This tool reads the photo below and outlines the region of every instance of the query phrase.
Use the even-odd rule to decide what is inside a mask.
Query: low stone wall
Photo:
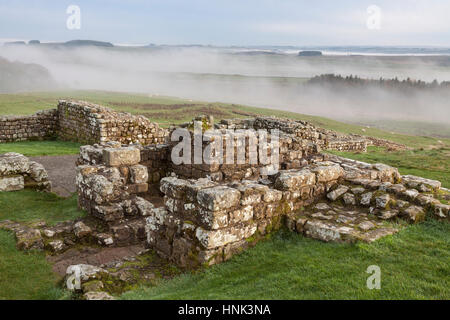
[[[44,167],[40,164],[30,160],[26,157],[17,153],[7,153],[0,155],[0,191],[16,191],[28,188],[45,191],[51,191],[51,184],[48,180],[48,175]]]
[[[407,150],[408,148],[407,146],[384,139],[377,138],[364,136],[363,138],[364,138],[368,141],[368,145],[381,147],[385,148],[389,151]]]
[[[322,155],[322,159],[317,159],[303,169],[282,170],[270,180],[246,181],[231,183],[219,183],[206,179],[190,180],[168,177],[161,180],[161,190],[164,194],[165,207],[152,209],[146,219],[147,243],[160,255],[184,267],[215,264],[226,260],[261,239],[267,234],[283,225],[306,236],[325,241],[372,241],[399,231],[398,226],[387,221],[400,218],[412,223],[423,221],[429,211],[434,218],[447,219],[450,206],[439,201],[440,182],[413,176],[401,176],[395,168],[382,164],[370,164],[333,156]]]
[[[217,128],[240,129],[271,130],[276,129],[288,135],[293,139],[303,143],[307,142],[315,146],[314,148],[318,153],[322,149],[344,151],[358,151],[365,152],[367,149],[367,142],[365,137],[340,134],[330,130],[316,127],[310,123],[305,121],[288,119],[273,117],[257,117],[248,119],[235,119],[221,120],[216,126]]]
[[[58,117],[56,109],[37,112],[36,114],[27,116],[0,116],[0,143],[7,142],[34,140],[44,140],[56,136],[58,127],[58,123],[57,121]]]
[[[191,180],[186,180],[170,177],[161,180],[161,190],[165,195],[165,208],[157,208],[152,210],[147,220],[146,228],[148,244],[161,255],[184,267],[218,263],[228,259],[234,254],[246,248],[268,233],[279,228],[283,223],[282,217],[287,214],[309,203],[325,192],[327,183],[330,186],[337,182],[344,171],[338,166],[327,167],[328,177],[322,177],[322,166],[318,165],[313,169],[319,172],[320,180],[316,181],[316,173],[308,170],[302,170],[282,171],[275,179],[275,183],[267,185],[253,181],[245,181],[227,184],[220,184],[207,179]]]
[[[0,116],[0,142],[6,142],[36,140],[43,140],[58,137],[63,140],[92,144],[111,141],[115,141],[125,144],[139,143],[144,145],[164,143],[167,139],[168,133],[167,129],[160,128],[158,124],[152,122],[144,116],[137,116],[126,113],[120,113],[99,105],[81,101],[70,101],[60,100],[57,109],[45,110],[29,116]]]
[[[167,135],[167,130],[163,129],[143,116],[135,116],[128,113],[121,113],[115,112],[108,108],[98,105],[85,102],[77,102],[61,100],[58,105],[59,129],[58,135],[61,139],[91,144],[100,142],[115,141],[125,144],[139,143],[144,145],[149,144],[163,143],[166,139]]]

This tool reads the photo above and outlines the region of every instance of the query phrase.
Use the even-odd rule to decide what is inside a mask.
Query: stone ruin
[[[20,154],[11,152],[11,153],[0,154],[0,192],[5,191],[16,191],[28,188],[43,191],[51,191],[51,183],[48,179],[48,175],[44,167],[40,164],[34,161],[31,161],[26,157]]]
[[[59,254],[78,244],[120,247],[135,244],[143,244],[162,258],[182,268],[190,269],[223,262],[283,227],[308,237],[324,241],[345,242],[371,242],[385,236],[394,234],[410,223],[417,223],[429,218],[449,221],[450,190],[442,188],[439,181],[408,175],[400,175],[397,169],[384,164],[370,164],[323,153],[322,150],[349,150],[365,152],[368,142],[363,137],[339,135],[331,131],[317,128],[306,122],[268,117],[259,117],[251,119],[223,120],[214,125],[212,118],[202,116],[182,125],[143,139],[152,144],[141,144],[127,138],[94,143],[80,148],[76,181],[79,207],[89,213],[85,218],[52,226],[43,225],[22,227],[12,221],[0,222],[0,227],[15,231],[18,239],[18,247],[24,249],[37,248]],[[196,137],[195,126],[202,128],[200,132],[208,137],[201,141],[201,150],[205,151],[212,142],[205,131],[215,127],[221,134],[220,152],[227,153],[228,129],[279,130],[279,150],[275,173],[268,171],[266,167],[273,167],[275,163],[207,164],[176,164],[170,159],[180,140],[170,141],[168,137],[178,128],[185,128],[192,142]],[[248,140],[244,139],[245,145],[234,144],[234,152],[240,151],[247,157],[256,151]],[[80,265],[88,273],[108,272],[98,266]],[[265,149],[272,156],[273,136],[269,134]],[[259,141],[255,141],[257,158],[261,157]],[[62,108],[71,103],[59,102]]]
[[[110,141],[116,141],[127,144],[132,143],[150,144],[164,142],[168,132],[143,116],[135,116],[128,113],[117,112],[102,106],[82,101],[70,101],[60,100],[56,109],[40,111],[33,115],[25,116],[6,116],[0,117],[0,142],[6,142],[53,139],[57,137],[62,140],[72,141],[91,144]]]
[[[272,232],[286,225],[291,230],[319,240],[345,242],[363,241],[370,242],[399,231],[405,223],[421,222],[429,215],[439,219],[448,219],[449,206],[440,202],[449,198],[448,190],[441,187],[440,182],[413,176],[401,176],[397,169],[383,164],[369,164],[322,153],[323,149],[366,150],[366,141],[347,136],[340,136],[302,122],[272,118],[262,118],[239,120],[223,120],[215,125],[206,117],[200,117],[180,127],[189,128],[190,137],[195,138],[192,129],[196,121],[204,130],[213,127],[221,131],[226,140],[226,129],[280,129],[278,172],[271,175],[264,174],[263,166],[251,164],[173,164],[170,157],[177,141],[156,145],[123,145],[113,142],[81,147],[77,180],[79,205],[103,225],[102,233],[96,234],[99,244],[120,245],[143,242],[161,256],[184,268],[193,268],[222,262],[259,241]],[[248,146],[236,146],[249,154]],[[208,144],[202,141],[201,146],[203,152]]]

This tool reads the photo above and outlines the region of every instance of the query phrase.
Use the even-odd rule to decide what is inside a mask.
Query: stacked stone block
[[[305,121],[297,120],[285,119],[274,117],[258,117],[247,119],[234,119],[222,120],[216,126],[217,128],[240,129],[259,129],[270,130],[277,129],[295,139],[303,147],[309,144],[314,146],[311,150],[318,152],[322,149],[345,151],[358,151],[365,152],[367,149],[367,142],[364,137],[339,134],[333,131],[315,127],[311,124]]]
[[[98,105],[80,101],[81,102],[66,101],[62,100],[58,103],[59,130],[58,134],[61,139],[91,144],[100,142],[115,141],[126,144],[140,143],[144,145],[162,143],[166,140],[167,134],[167,130],[163,129],[143,116],[135,116],[128,113],[121,113],[115,112],[108,108]]]
[[[155,144],[144,146],[138,144],[128,145],[124,145],[118,142],[112,141],[91,145],[81,146],[79,157],[77,160],[77,165],[99,165],[101,164],[106,165],[106,159],[104,159],[104,150],[107,149],[121,148],[129,146],[138,149],[140,152],[140,159],[139,163],[147,168],[148,176],[148,181],[149,187],[160,189],[158,184],[160,179],[166,176],[170,170],[170,146],[167,144]]]
[[[40,164],[29,159],[21,154],[15,153],[7,153],[0,155],[0,191],[16,191],[28,188],[45,191],[51,191],[51,184],[48,179],[48,175],[44,167]]]
[[[0,116],[0,143],[7,142],[49,139],[56,136],[58,129],[58,124],[57,120],[58,118],[56,109],[37,112],[36,114],[27,116]]]
[[[216,155],[213,149],[208,155],[206,151],[208,147],[217,137],[213,134],[209,132],[203,132],[202,136],[198,135],[199,146],[202,148],[197,153],[195,144],[196,136],[193,131],[189,131],[191,138],[191,147],[190,164],[176,164],[172,162],[170,167],[172,171],[180,177],[189,178],[204,178],[208,177],[215,181],[233,181],[245,179],[255,179],[264,174],[266,168],[267,169],[273,164],[267,164],[261,160],[261,153],[265,152],[265,156],[270,160],[272,150],[271,137],[269,133],[268,138],[267,148],[263,151],[257,141],[253,143],[246,133],[230,132],[223,129],[220,133],[222,140],[222,157],[221,161],[216,161]],[[233,158],[227,160],[227,143],[232,142],[232,149]],[[174,152],[174,148],[180,141],[171,141],[170,146],[170,155]],[[201,154],[200,163],[196,163],[195,155]],[[238,161],[238,152],[242,152],[242,161]],[[275,165],[278,170],[278,162]],[[211,158],[211,162],[206,160]],[[253,136],[257,139],[257,135]]]
[[[148,211],[154,206],[140,196],[148,191],[148,168],[140,164],[140,149],[133,147],[111,147],[103,149],[103,164],[78,166],[78,171],[76,179],[79,206],[105,225],[105,232],[99,240],[100,244],[104,239],[112,239],[111,245],[124,245],[142,242],[145,237],[143,216],[148,215]]]
[[[338,165],[326,162],[312,166],[310,169],[281,171],[274,179],[273,183],[266,180],[259,181],[245,180],[238,182],[222,184],[206,179],[190,180],[168,177],[161,180],[161,190],[164,194],[165,207],[151,210],[146,223],[147,240],[150,247],[154,248],[159,254],[184,267],[190,267],[206,264],[215,264],[228,259],[234,254],[263,238],[268,233],[279,228],[283,223],[284,217],[312,202],[317,197],[324,194],[326,190],[335,184],[343,174],[343,169]]]

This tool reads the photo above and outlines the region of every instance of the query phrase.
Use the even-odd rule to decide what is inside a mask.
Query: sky
[[[196,44],[224,46],[272,45],[293,46],[323,46],[327,45],[346,46],[352,45],[401,46],[439,46],[450,47],[450,0],[369,0],[343,0],[339,1],[325,0],[308,1],[298,0],[137,0],[120,1],[116,0],[0,0],[0,41],[17,40],[66,41],[76,39],[87,39],[107,41],[117,44]],[[80,29],[71,30],[67,28],[67,19],[71,16],[66,11],[71,4],[80,7]],[[377,11],[370,10],[374,6]]]

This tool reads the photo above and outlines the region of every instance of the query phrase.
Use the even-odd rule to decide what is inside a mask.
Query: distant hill
[[[114,45],[113,44],[109,42],[105,42],[92,40],[74,40],[66,42],[62,45],[69,46],[93,46],[110,47],[114,47]]]
[[[300,51],[298,55],[301,56],[322,56],[322,52],[320,51]]]
[[[53,78],[48,70],[42,66],[37,64],[28,64],[17,62],[12,62],[0,57],[0,93],[6,93],[28,91],[35,91],[40,90],[55,89],[56,85],[56,82]]]
[[[38,40],[29,40],[28,45],[40,45],[50,47],[68,46],[69,47],[91,46],[104,47],[114,47],[113,43],[93,40],[73,40],[65,42],[42,43]],[[6,42],[5,44],[6,46],[10,46],[27,45],[26,41],[15,41],[13,42]]]
[[[24,41],[15,41],[11,42],[5,42],[4,45],[7,46],[25,45],[26,45],[26,42]]]

